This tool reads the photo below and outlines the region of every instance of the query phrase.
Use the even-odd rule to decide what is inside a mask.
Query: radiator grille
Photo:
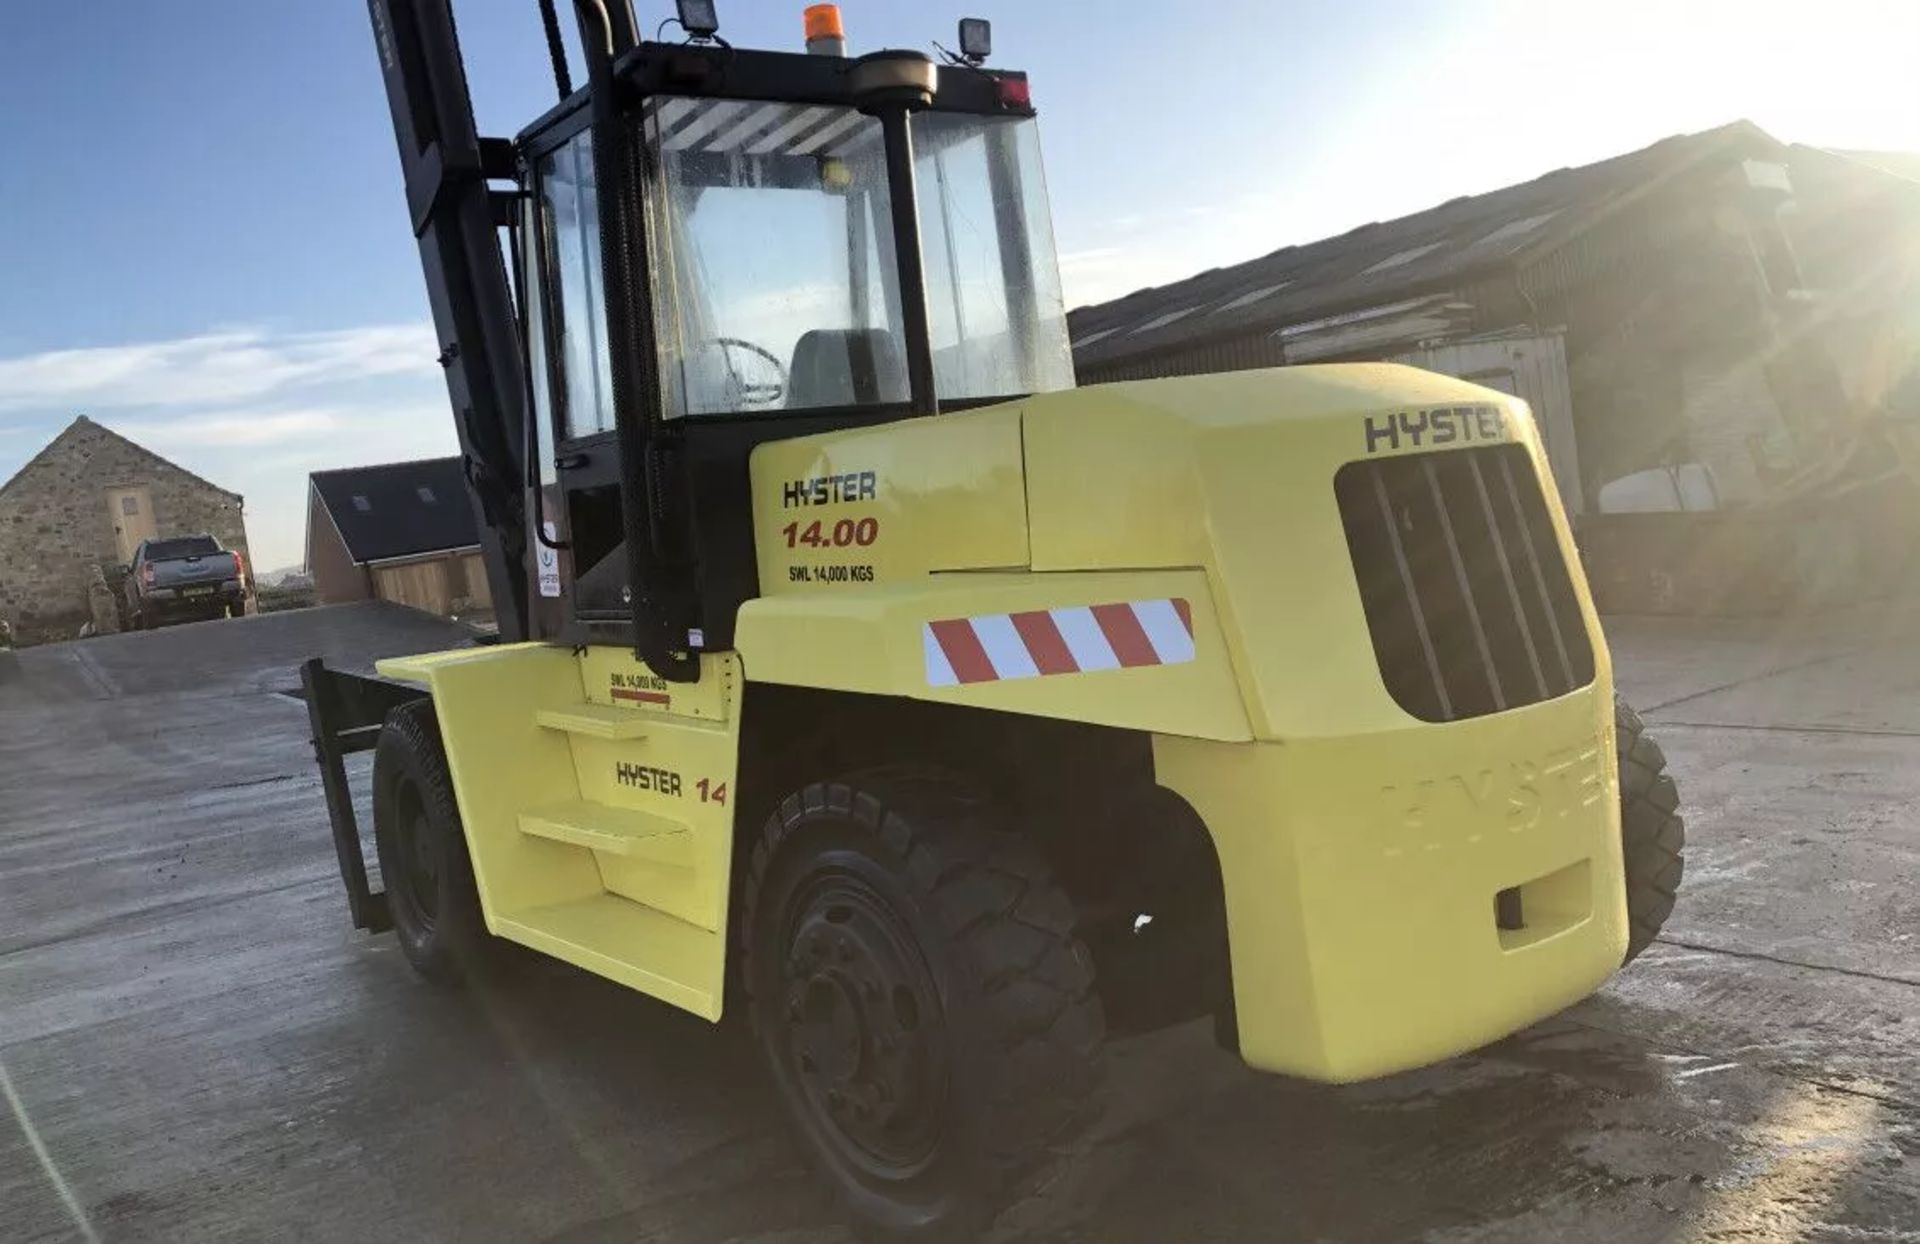
[[[1336,472],[1335,490],[1378,665],[1387,689],[1399,705],[1421,720],[1451,722],[1548,700],[1588,684],[1594,676],[1593,656],[1575,595],[1531,460],[1519,445],[1500,445],[1351,462]]]

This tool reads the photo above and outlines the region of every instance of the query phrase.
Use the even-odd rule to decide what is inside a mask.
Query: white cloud
[[[307,473],[314,470],[451,453],[458,448],[429,324],[372,325],[311,332],[280,332],[254,327],[221,328],[173,339],[0,357],[0,480],[76,415],[83,412],[142,445],[246,498],[246,520],[257,565],[278,566],[301,560]]]
[[[169,418],[127,418],[106,420],[115,431],[157,451],[176,446],[233,447],[254,447],[315,438],[338,431],[350,417],[337,409],[322,408],[251,412],[225,412]]]
[[[434,332],[428,324],[399,324],[305,333],[274,333],[259,329],[237,329],[157,342],[49,351],[0,360],[0,410],[56,406],[104,408],[205,405],[254,400],[294,389],[408,374],[432,375],[437,369]]]
[[[1066,303],[1070,308],[1103,302],[1139,287],[1138,264],[1130,259],[1121,247],[1101,246],[1061,254],[1058,260]]]
[[[1264,255],[1285,244],[1308,241],[1339,231],[1312,219],[1282,193],[1262,190],[1246,192],[1202,203],[1173,207],[1154,213],[1133,212],[1099,220],[1087,234],[1088,245],[1060,255],[1060,266],[1070,308],[1106,302],[1144,288],[1177,282],[1212,268],[1230,266]]]
[[[458,448],[430,325],[397,323],[293,334],[252,328],[225,328],[164,341],[57,350],[0,359],[0,479],[4,479],[78,413],[85,413],[149,449],[246,498],[246,521],[257,564],[270,568],[302,559],[308,471],[454,453]]]
[[[1173,253],[1157,246],[1095,246],[1058,257],[1066,304],[1071,308],[1101,303],[1149,286],[1180,279],[1196,270],[1187,264],[1184,253]]]
[[[382,401],[324,411],[334,422],[329,430],[309,436],[290,436],[281,443],[242,448],[229,453],[211,449],[185,450],[174,459],[245,495],[246,525],[257,565],[266,570],[299,563],[304,559],[307,477],[311,471],[455,454],[459,450],[453,421],[444,397],[392,395]]]

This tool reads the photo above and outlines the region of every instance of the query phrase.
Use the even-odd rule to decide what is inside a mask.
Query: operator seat
[[[827,407],[907,401],[910,395],[903,353],[893,334],[883,329],[820,329],[805,331],[796,344],[789,373],[787,408]]]

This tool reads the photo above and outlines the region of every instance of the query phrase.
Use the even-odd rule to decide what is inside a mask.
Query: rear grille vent
[[[1373,645],[1385,685],[1399,706],[1421,720],[1440,722],[1475,717],[1544,701],[1588,684],[1594,676],[1593,655],[1566,566],[1529,456],[1521,445],[1500,445],[1351,462],[1336,472],[1335,489]]]

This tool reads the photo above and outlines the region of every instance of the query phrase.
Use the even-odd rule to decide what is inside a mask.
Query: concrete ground
[[[740,1041],[620,989],[555,966],[485,996],[443,994],[413,979],[391,942],[349,929],[298,703],[281,695],[296,660],[316,651],[343,665],[448,643],[446,623],[377,606],[249,618],[0,656],[0,1139],[0,1237],[9,1240],[842,1240],[778,1129]],[[1008,1216],[1002,1236],[1039,1240],[1920,1241],[1920,662],[1910,613],[1761,624],[1617,621],[1610,626],[1622,685],[1655,725],[1681,782],[1692,830],[1687,889],[1665,940],[1593,1000],[1479,1054],[1366,1087],[1326,1089],[1247,1073],[1194,1025],[1114,1047],[1112,1109],[1075,1171]]]

